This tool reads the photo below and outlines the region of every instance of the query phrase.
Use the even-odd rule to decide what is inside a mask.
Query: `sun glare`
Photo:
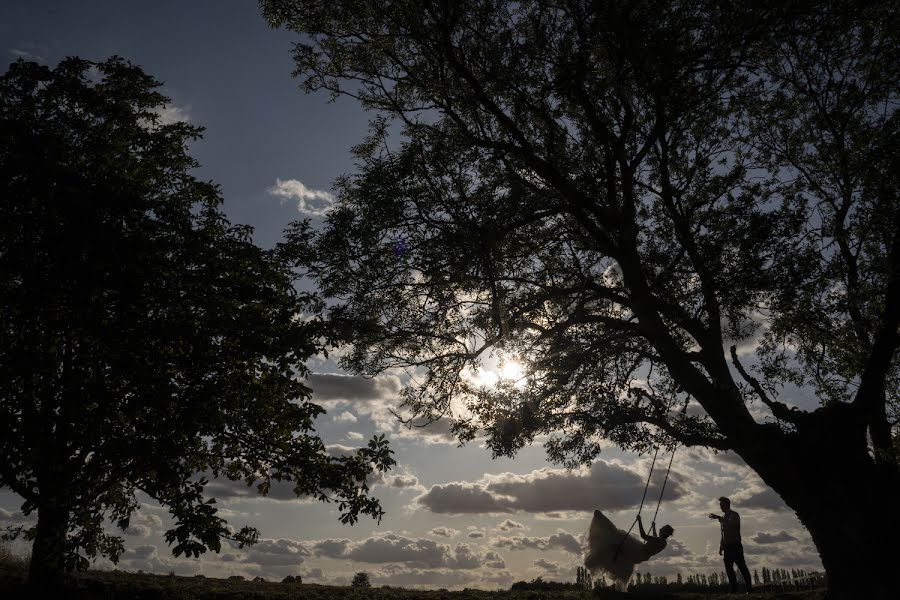
[[[507,384],[511,383],[515,388],[523,388],[526,384],[525,371],[523,365],[515,360],[498,357],[490,357],[482,367],[467,372],[466,375],[470,382],[477,387],[495,387],[502,382]]]

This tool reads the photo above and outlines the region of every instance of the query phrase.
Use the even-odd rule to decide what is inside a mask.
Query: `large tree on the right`
[[[898,196],[898,12],[891,2],[630,2],[577,0],[504,2],[499,0],[314,2],[267,0],[261,3],[269,23],[305,34],[294,53],[307,89],[351,96],[384,115],[358,149],[359,172],[341,182],[341,196],[323,232],[294,231],[312,273],[334,302],[333,320],[346,323],[352,350],[344,364],[369,375],[399,365],[419,372],[405,399],[416,417],[451,417],[463,441],[484,429],[495,454],[511,454],[539,434],[550,434],[550,457],[571,464],[594,460],[602,437],[640,451],[661,440],[735,451],[797,512],[821,553],[832,598],[897,598],[900,579],[861,577],[864,572],[890,572],[897,560],[900,536],[900,522],[884,510],[900,498],[897,437],[900,371],[900,200]],[[526,365],[524,384],[480,389],[464,374],[492,350]]]

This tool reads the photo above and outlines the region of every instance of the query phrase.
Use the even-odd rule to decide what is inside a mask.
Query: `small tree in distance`
[[[280,247],[266,251],[252,243],[250,227],[231,225],[222,213],[218,187],[190,175],[197,164],[186,152],[188,143],[203,130],[187,123],[162,124],[157,114],[169,100],[156,90],[160,83],[118,57],[99,64],[69,57],[53,69],[19,59],[0,80],[0,435],[0,485],[24,498],[23,513],[37,512],[36,526],[14,528],[8,535],[33,540],[29,581],[55,583],[66,569],[85,568],[97,554],[118,561],[124,542],[103,528],[108,519],[125,531],[142,492],[167,507],[176,523],[164,536],[176,556],[220,550],[222,538],[242,545],[255,542],[259,534],[253,528],[230,529],[204,490],[210,476],[243,482],[265,495],[273,481],[289,482],[296,494],[338,503],[342,521],[353,523],[362,513],[379,519],[384,512],[364,482],[373,469],[388,470],[394,462],[382,436],[350,456],[331,457],[312,425],[323,409],[309,401],[311,391],[297,378],[307,373],[303,362],[317,350],[322,321],[296,318],[319,310],[316,297],[296,292],[290,254]],[[101,79],[87,76],[93,66]]]
[[[367,588],[371,587],[371,584],[369,576],[367,572],[357,572],[354,576],[351,582],[351,587],[363,588]]]

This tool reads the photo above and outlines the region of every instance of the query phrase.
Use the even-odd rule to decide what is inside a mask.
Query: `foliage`
[[[367,572],[357,572],[354,576],[351,582],[351,587],[362,588],[367,588],[371,587],[371,584],[369,576]]]
[[[299,223],[291,239],[324,294],[336,302],[329,314],[353,348],[344,365],[367,375],[402,367],[412,375],[404,399],[410,420],[450,419],[462,443],[484,432],[494,455],[512,455],[538,436],[548,436],[548,456],[571,467],[594,461],[604,438],[641,453],[658,444],[683,444],[735,451],[794,509],[813,535],[837,598],[862,595],[855,573],[889,560],[866,548],[878,503],[858,508],[858,521],[838,532],[831,524],[845,521],[839,503],[900,495],[900,464],[894,442],[900,422],[900,165],[898,161],[898,13],[893,2],[561,2],[473,0],[312,3],[295,0],[261,1],[268,23],[303,34],[293,53],[305,89],[349,96],[378,113],[367,139],[356,148],[358,171],[339,181],[340,197],[320,234]],[[484,388],[472,374],[490,354],[525,366],[522,380]],[[886,583],[871,594],[896,597],[896,583]]]
[[[524,581],[520,581],[513,583],[510,589],[514,591],[524,591],[528,590],[537,591],[547,591],[556,592],[568,590],[577,590],[585,588],[580,582],[575,583],[546,580],[539,576],[533,579],[529,582]]]
[[[745,404],[761,399],[786,428],[802,426],[805,418],[772,397],[783,384],[809,385],[824,404],[856,401],[881,451],[889,448],[876,432],[896,422],[900,371],[897,358],[898,250],[895,153],[896,46],[889,9],[829,6],[794,14],[779,3],[715,4],[484,2],[315,4],[270,0],[261,3],[269,22],[309,35],[294,51],[306,89],[349,95],[386,115],[374,121],[370,137],[356,149],[360,171],[340,182],[342,194],[324,232],[308,242],[309,265],[325,293],[340,300],[332,316],[347,323],[353,350],[345,364],[367,374],[398,366],[424,371],[423,385],[407,390],[407,405],[415,415],[453,417],[464,441],[484,426],[495,454],[510,454],[538,434],[566,432],[548,445],[553,457],[585,463],[598,453],[595,433],[642,451],[654,436],[721,449],[737,448],[738,428],[749,424]],[[494,348],[528,366],[524,389],[507,385],[496,391],[478,389],[463,375]],[[755,376],[739,363],[744,343],[759,348]],[[861,394],[868,385],[882,392],[871,411]],[[680,410],[695,400],[712,419]],[[737,346],[730,358],[722,347]]]
[[[384,512],[364,482],[373,469],[388,469],[394,463],[383,437],[374,439],[352,456],[331,457],[313,428],[314,419],[323,413],[301,381],[305,360],[318,350],[319,338],[327,333],[319,319],[297,318],[320,309],[317,298],[294,290],[295,276],[284,248],[265,250],[252,243],[250,227],[230,224],[221,211],[218,187],[190,175],[197,164],[186,151],[203,129],[184,122],[164,123],[159,116],[169,99],[158,92],[159,82],[118,57],[99,64],[71,57],[53,69],[19,59],[0,80],[0,348],[0,485],[24,498],[23,513],[38,512],[38,526],[9,532],[35,539],[34,558],[48,569],[83,567],[98,554],[116,560],[122,552],[122,539],[103,530],[107,517],[124,531],[139,504],[135,494],[142,492],[169,508],[176,524],[165,536],[175,555],[219,551],[222,538],[251,544],[259,535],[251,527],[233,531],[204,492],[210,476],[242,481],[264,495],[273,481],[289,481],[297,494],[339,503],[342,521],[352,523],[363,513],[379,519]]]

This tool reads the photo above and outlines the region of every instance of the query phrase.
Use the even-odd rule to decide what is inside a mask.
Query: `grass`
[[[233,600],[243,599],[274,600],[480,600],[698,600],[734,600],[736,596],[729,594],[671,593],[639,594],[600,590],[593,595],[586,591],[494,591],[472,590],[457,591],[435,590],[409,590],[392,587],[355,588],[312,584],[292,584],[197,577],[188,577],[114,571],[89,571],[69,576],[64,590],[60,590],[57,596],[78,600]],[[25,586],[26,567],[23,563],[0,562],[0,597],[9,600],[34,597],[34,592]],[[757,600],[822,600],[824,594],[821,589],[807,592],[770,592],[752,595]]]

